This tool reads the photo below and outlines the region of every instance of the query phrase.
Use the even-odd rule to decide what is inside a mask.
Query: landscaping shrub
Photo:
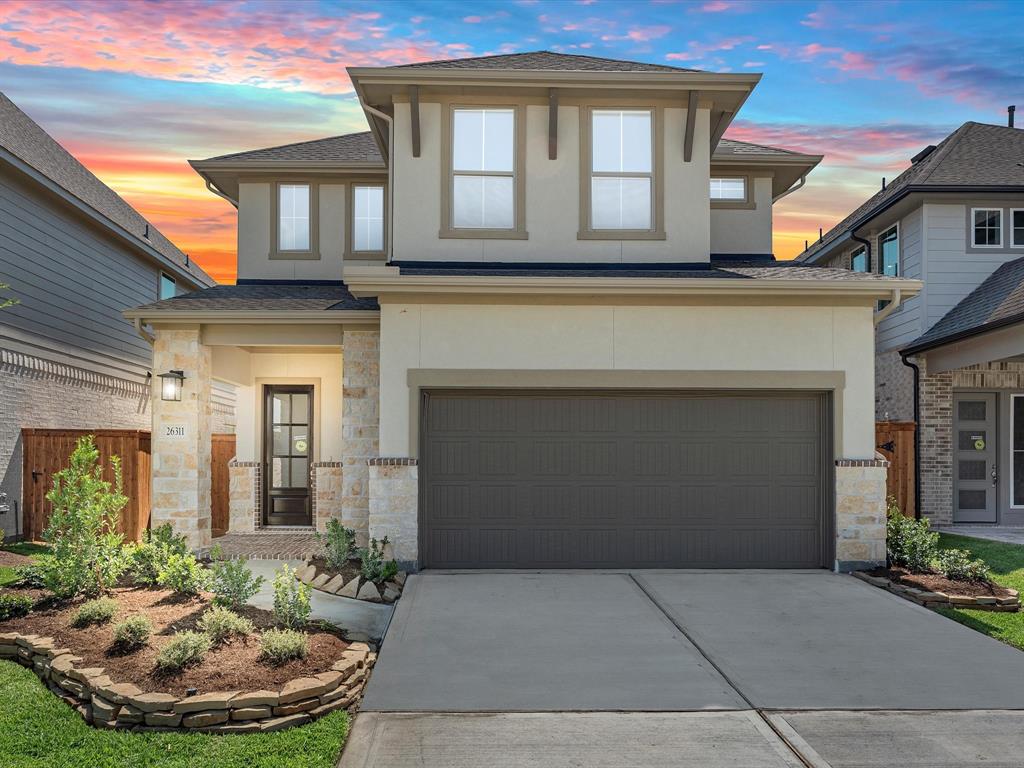
[[[197,560],[194,555],[189,552],[184,554],[172,553],[168,555],[165,564],[158,573],[157,581],[160,586],[173,590],[176,594],[192,597],[208,587],[209,579],[209,573]]]
[[[344,527],[338,520],[331,518],[326,525],[326,530],[325,534],[315,533],[316,540],[323,546],[325,559],[330,567],[338,571],[345,565],[355,552],[356,537],[354,529]]]
[[[165,674],[181,671],[186,667],[199,664],[211,646],[210,638],[202,632],[184,631],[176,634],[172,639],[159,653],[156,660],[156,666],[159,671]]]
[[[928,571],[937,554],[939,534],[930,530],[930,523],[927,519],[917,520],[903,516],[894,500],[890,498],[887,522],[887,552],[891,564],[903,567],[912,572],[918,573]]]
[[[0,621],[5,621],[10,619],[23,617],[29,614],[33,607],[34,603],[33,599],[26,595],[15,595],[5,594],[0,596]]]
[[[199,618],[198,626],[210,639],[213,645],[220,645],[233,635],[246,636],[253,633],[255,627],[251,621],[225,608],[215,606],[210,609]]]
[[[88,601],[82,604],[72,619],[72,625],[76,627],[104,624],[112,620],[117,611],[118,605],[114,599],[105,597]]]
[[[46,496],[53,508],[43,538],[51,545],[52,555],[41,563],[44,585],[58,597],[70,598],[79,594],[96,595],[111,587],[128,566],[122,550],[123,538],[117,531],[118,516],[128,501],[123,489],[120,461],[116,456],[109,459],[115,477],[113,485],[102,479],[103,468],[92,435],[79,439],[69,459],[69,466],[54,475],[52,489]]]
[[[152,623],[146,615],[135,615],[115,625],[113,633],[115,648],[124,651],[136,650],[146,645],[153,629]]]
[[[311,612],[310,597],[312,590],[310,586],[297,580],[295,575],[296,571],[284,563],[275,573],[273,584],[274,594],[274,604],[273,609],[276,620],[285,627],[294,628],[305,626]]]
[[[175,534],[171,523],[166,523],[156,528],[145,531],[141,542],[131,548],[129,558],[131,575],[136,583],[145,586],[152,587],[157,585],[160,571],[164,569],[171,554],[185,555],[189,553],[188,543],[184,536]]]
[[[14,567],[15,579],[13,586],[24,588],[45,588],[46,585],[43,567],[34,563]]]
[[[308,652],[308,642],[305,635],[292,629],[272,629],[263,633],[261,640],[261,655],[272,664],[282,664],[293,659],[304,658]]]
[[[243,557],[232,559],[222,559],[222,553],[219,547],[215,547],[212,554],[214,561],[210,570],[210,590],[215,594],[214,603],[234,609],[240,608],[258,592],[264,580],[262,576],[254,576],[247,565],[248,559]]]
[[[385,549],[389,542],[386,536],[382,540],[370,539],[370,547],[360,549],[359,554],[361,561],[361,573],[364,579],[376,583],[380,583],[394,578],[398,571],[398,567],[395,559],[384,560]]]
[[[964,581],[990,583],[990,570],[987,564],[979,559],[971,559],[970,553],[961,549],[941,550],[936,557],[935,564],[938,570],[947,578],[954,581]]]

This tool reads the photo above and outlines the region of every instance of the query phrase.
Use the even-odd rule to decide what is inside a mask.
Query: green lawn
[[[24,542],[4,546],[0,549],[32,557],[44,554],[49,550],[45,545]],[[4,586],[15,580],[16,574],[13,568],[9,567],[0,566],[0,587]]]
[[[943,533],[940,537],[940,548],[960,548],[970,551],[972,555],[985,561],[991,568],[993,580],[1001,585],[1016,589],[1024,595],[1024,546],[971,538]],[[1001,613],[975,610],[953,609],[939,609],[940,613],[978,631],[1024,650],[1024,611],[1013,613]]]
[[[13,662],[0,660],[0,763],[6,768],[145,768],[152,766],[193,768],[334,768],[348,730],[348,715],[343,711],[335,712],[309,725],[281,732],[218,736],[205,734],[165,733],[147,734],[98,730],[86,725],[76,713],[42,685],[33,673]]]

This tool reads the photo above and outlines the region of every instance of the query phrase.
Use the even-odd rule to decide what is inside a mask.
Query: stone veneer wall
[[[911,368],[903,364],[902,359],[896,350],[875,354],[875,388],[876,420],[885,421],[912,422],[914,418],[913,405],[913,372]]]
[[[391,543],[393,556],[403,567],[415,567],[418,557],[418,467],[416,459],[406,458],[377,458],[368,460],[370,498],[369,503],[369,536],[376,539],[387,537]]]
[[[261,469],[259,461],[242,462],[232,459],[229,463],[229,533],[252,533],[259,527],[261,506],[260,479]]]
[[[366,330],[345,330],[343,336],[343,369],[342,414],[343,462],[341,508],[341,518],[344,525],[355,530],[359,544],[365,546],[370,535],[370,493],[367,460],[377,456],[379,441],[379,378],[380,372],[379,329]]]
[[[889,463],[883,459],[869,460],[836,460],[835,490],[836,498],[836,558],[838,570],[846,572],[886,564],[886,476]]]
[[[311,489],[313,508],[313,524],[317,531],[322,532],[326,530],[327,521],[331,519],[343,520],[343,510],[342,505],[344,477],[344,470],[342,462],[317,462],[311,466]]]

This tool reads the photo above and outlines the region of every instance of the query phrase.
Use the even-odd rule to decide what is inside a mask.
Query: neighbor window
[[[900,270],[898,227],[894,225],[879,236],[878,244],[881,273],[887,276],[899,276]]]
[[[654,221],[653,210],[654,183],[653,172],[653,113],[649,110],[593,110],[591,121],[591,198],[590,225],[593,230],[652,230]]]
[[[1024,247],[1024,209],[1013,209],[1011,212],[1011,247]]]
[[[861,246],[852,252],[851,259],[851,271],[865,273],[869,271],[869,267],[866,248]]]
[[[746,179],[741,177],[735,178],[710,178],[710,197],[711,201],[737,202],[746,202]]]
[[[280,184],[278,188],[278,250],[283,251],[310,251],[310,186],[306,184]]]
[[[514,229],[516,217],[515,202],[515,110],[511,108],[493,108],[477,109],[455,108],[452,114],[452,189],[451,226],[457,229]]]
[[[377,185],[354,185],[353,190],[353,217],[352,250],[356,252],[379,252],[384,250],[384,187]]]
[[[972,243],[976,247],[999,247],[1002,243],[1002,209],[972,209],[973,233]]]
[[[176,295],[176,283],[175,279],[161,272],[159,282],[159,299],[162,300],[171,298]]]

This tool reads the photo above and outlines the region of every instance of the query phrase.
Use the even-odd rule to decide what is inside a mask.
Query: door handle
[[[991,472],[992,486],[996,486],[998,481],[997,466],[993,463]]]

